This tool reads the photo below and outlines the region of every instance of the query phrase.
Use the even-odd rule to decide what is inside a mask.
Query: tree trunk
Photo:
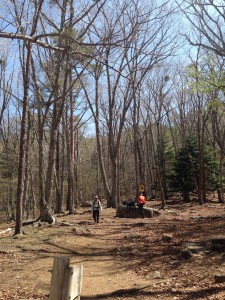
[[[224,199],[224,195],[223,180],[223,165],[224,157],[222,155],[221,153],[220,160],[219,176],[220,180],[220,194],[217,195],[220,196],[218,200],[219,200],[219,203],[223,203],[223,204],[225,203]]]
[[[34,185],[32,173],[31,169],[29,167],[30,179],[30,184],[31,192],[32,204],[31,202],[32,206],[32,218],[34,218],[35,220],[36,216],[36,204],[37,206],[36,199],[34,190],[34,186],[32,185]]]
[[[60,151],[59,138],[60,140],[59,128],[57,131],[56,152],[56,195],[55,212],[57,213],[61,213],[62,209],[61,197],[60,192]]]
[[[41,216],[41,220],[43,220],[42,213],[43,213],[45,217],[46,214],[46,210],[48,206],[48,209],[50,204],[51,206],[52,198],[51,200],[52,190],[53,176],[53,172],[55,165],[55,154],[57,135],[57,129],[58,125],[57,118],[57,107],[58,105],[54,103],[53,116],[52,123],[50,131],[50,141],[48,153],[48,162],[46,176],[45,190],[44,195],[45,197],[44,202],[44,206],[42,207]]]
[[[63,129],[62,136],[62,140],[61,163],[61,168],[60,185],[60,201],[59,203],[60,211],[62,211],[63,204],[64,198],[64,187],[65,169],[65,117],[63,114],[62,119],[62,131]]]
[[[68,206],[69,214],[74,214],[75,211],[74,206],[74,192],[75,194],[74,187],[75,183],[74,172],[75,163],[74,154],[75,149],[74,144],[74,115],[73,117],[74,111],[74,106],[73,93],[71,88],[70,92],[70,96],[69,121],[69,141],[68,145],[69,149],[68,154]],[[70,69],[69,79],[70,83],[70,87],[72,81],[71,77],[72,75]]]
[[[26,150],[26,139],[27,125],[28,103],[28,96],[30,77],[31,56],[32,54],[32,44],[29,42],[27,45],[27,54],[26,67],[24,79],[24,90],[22,114],[21,127],[20,140],[19,157],[18,176],[17,193],[16,216],[15,234],[22,234],[23,230],[22,229],[22,223],[23,201],[24,185],[25,171],[25,167],[24,162],[25,164]]]

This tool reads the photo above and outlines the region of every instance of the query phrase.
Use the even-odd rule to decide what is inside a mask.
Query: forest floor
[[[69,256],[72,263],[83,263],[83,280],[81,300],[103,299],[108,300],[158,299],[162,300],[173,299],[187,300],[202,299],[225,299],[225,283],[220,281],[224,281],[225,271],[225,251],[223,246],[215,248],[211,247],[211,239],[225,238],[225,206],[212,201],[204,205],[200,205],[194,202],[185,204],[181,202],[168,201],[168,210],[160,210],[161,203],[157,201],[148,201],[147,206],[161,211],[158,217],[141,219],[115,218],[116,209],[103,209],[99,224],[94,224],[89,208],[79,208],[74,216],[63,214],[56,216],[56,225],[41,224],[41,226],[24,226],[25,235],[19,236],[13,236],[14,230],[14,224],[0,223],[0,300],[27,300],[33,299],[48,300],[54,256]]]

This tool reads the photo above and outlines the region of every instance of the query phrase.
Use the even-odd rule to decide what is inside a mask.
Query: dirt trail
[[[84,273],[82,289],[82,299],[104,299],[103,297],[122,289],[129,289],[138,288],[143,286],[149,284],[149,281],[139,278],[130,267],[132,261],[121,261],[121,257],[116,255],[120,246],[123,242],[124,234],[131,232],[122,230],[127,221],[123,219],[114,219],[115,214],[115,210],[110,209],[104,211],[99,224],[95,224],[92,219],[91,214],[82,209],[74,216],[62,216],[58,218],[55,226],[45,226],[38,228],[30,226],[25,228],[26,235],[19,237],[14,237],[7,234],[1,238],[0,253],[0,290],[10,290],[13,285],[16,290],[39,291],[47,295],[49,291],[53,261],[55,256],[69,256],[71,263],[83,263]],[[1,228],[3,229],[5,225],[1,224]]]
[[[81,300],[157,300],[184,300],[205,299],[212,300],[225,299],[225,282],[215,282],[214,275],[225,275],[225,252],[211,251],[207,252],[191,253],[189,257],[180,256],[184,243],[201,242],[208,242],[214,237],[220,236],[224,237],[225,217],[225,207],[213,202],[206,205],[190,204],[178,204],[171,202],[168,210],[161,212],[160,216],[154,218],[136,219],[115,218],[115,209],[104,209],[99,224],[94,224],[89,208],[80,208],[75,216],[61,215],[56,217],[57,221],[54,226],[43,224],[37,227],[33,226],[24,227],[25,235],[13,237],[13,230],[0,235],[0,300],[47,300],[50,288],[52,266],[55,256],[69,256],[72,263],[83,263],[84,273]],[[0,232],[13,225],[0,223]],[[151,202],[151,207],[159,209],[161,203]],[[163,240],[164,234],[171,236],[170,240]]]
[[[97,295],[110,294],[119,290],[124,289],[128,289],[135,288],[148,284],[137,277],[133,271],[129,269],[129,264],[121,263],[121,260],[115,258],[114,253],[116,253],[117,249],[114,242],[108,240],[104,240],[104,236],[98,237],[97,238],[83,239],[84,240],[79,239],[79,245],[76,246],[76,250],[82,254],[80,258],[76,256],[72,258],[72,262],[82,263],[84,268],[84,273],[82,293],[87,299],[91,296]],[[101,226],[100,224],[97,226]]]

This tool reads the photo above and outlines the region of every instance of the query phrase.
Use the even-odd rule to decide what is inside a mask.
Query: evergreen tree
[[[190,136],[186,141],[183,147],[181,147],[177,154],[176,158],[174,162],[173,171],[170,177],[170,186],[176,190],[182,192],[184,201],[188,201],[190,192],[192,192],[199,187],[200,168],[199,163],[199,153],[197,139],[195,136]],[[205,177],[205,185],[207,190],[213,191],[218,189],[218,178],[219,174],[218,169],[218,163],[215,158],[215,156],[210,147],[207,144],[204,148],[204,156],[206,176]]]
[[[194,177],[194,171],[197,164],[196,153],[195,145],[191,139],[188,139],[184,146],[178,151],[177,156],[174,162],[173,175],[172,173],[171,180],[171,185],[176,191],[180,191],[183,193],[183,197],[184,201],[188,201],[189,199],[189,193],[194,190],[195,186]]]

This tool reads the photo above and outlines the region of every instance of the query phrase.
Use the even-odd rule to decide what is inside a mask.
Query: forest
[[[93,199],[94,195],[98,194],[107,201],[107,207],[116,207],[122,200],[135,197],[143,184],[148,199],[159,199],[165,209],[167,199],[174,193],[180,193],[180,201],[190,201],[190,193],[196,193],[196,198],[200,205],[206,203],[208,191],[216,194],[219,202],[224,203],[225,111],[224,97],[225,89],[225,34],[225,6],[223,1],[203,0],[94,0],[3,0],[0,5],[0,180],[0,208],[3,219],[16,219],[15,234],[22,234],[24,220],[39,218],[44,221],[53,222],[52,215],[64,211],[73,214],[78,206]]]

